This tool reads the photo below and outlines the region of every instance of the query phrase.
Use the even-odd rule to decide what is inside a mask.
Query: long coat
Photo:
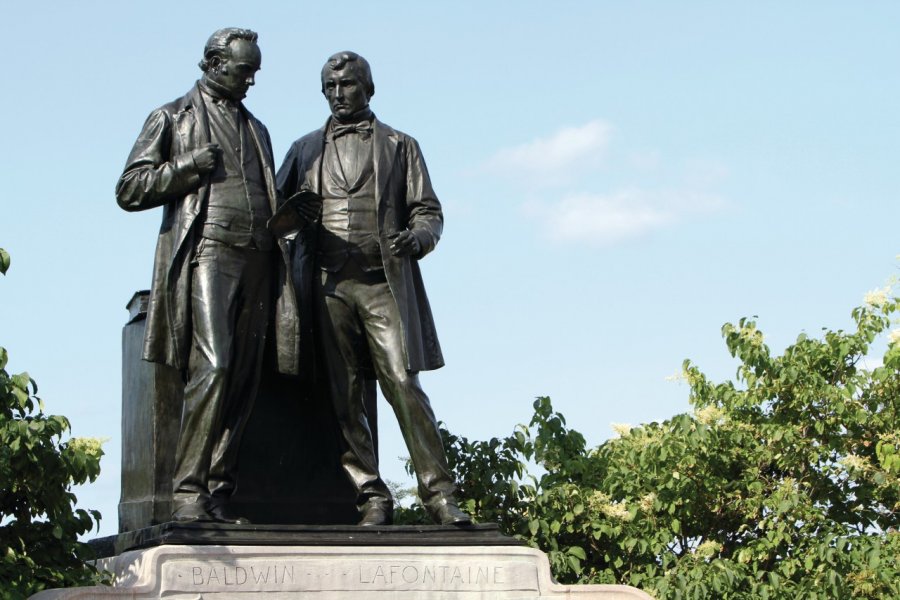
[[[157,244],[142,358],[181,369],[187,368],[191,344],[191,267],[204,209],[209,195],[209,178],[198,174],[188,153],[210,142],[208,115],[199,89],[196,85],[188,94],[153,111],[147,119],[127,161],[125,169],[116,186],[117,203],[128,212],[163,206],[163,216]],[[299,322],[294,287],[290,280],[290,250],[287,242],[279,241],[281,263],[276,277],[275,334],[279,372],[293,374],[299,373]],[[243,108],[259,155],[271,209],[276,210],[275,180],[270,137],[264,125]]]
[[[441,206],[434,192],[418,143],[411,137],[375,120],[373,126],[373,151],[379,244],[387,281],[398,307],[403,331],[404,349],[408,370],[415,372],[440,368],[444,362],[431,311],[417,261],[434,249],[442,233],[443,219]],[[324,150],[326,126],[299,139],[292,144],[276,177],[278,190],[284,199],[299,191],[308,190],[321,194],[322,157]],[[296,236],[294,254],[293,275],[302,312],[304,344],[309,349],[309,338],[314,330],[312,311],[312,296],[313,276],[316,272],[316,226],[308,226]],[[395,257],[391,253],[389,236],[405,229],[412,231],[420,242],[421,252],[416,256]]]

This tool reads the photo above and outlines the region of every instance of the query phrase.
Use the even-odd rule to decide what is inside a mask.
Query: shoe
[[[460,509],[454,502],[447,502],[440,505],[436,508],[430,511],[433,520],[440,525],[467,525],[472,523],[471,517]]]
[[[221,504],[213,504],[208,511],[211,516],[216,522],[239,525],[248,525],[252,524],[248,518],[236,515],[225,505]]]
[[[172,520],[180,523],[203,522],[212,522],[216,519],[211,515],[207,511],[203,503],[193,502],[178,507],[172,514]]]
[[[359,526],[382,526],[391,525],[393,521],[393,511],[390,505],[380,502],[367,502],[361,510],[363,516],[358,523]]]

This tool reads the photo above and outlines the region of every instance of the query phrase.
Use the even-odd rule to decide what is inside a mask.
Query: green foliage
[[[477,443],[446,433],[447,447],[465,507],[481,521],[489,521],[548,553],[555,578],[564,583],[622,583],[639,587],[660,598],[784,599],[899,598],[900,590],[900,332],[892,331],[881,365],[867,370],[861,366],[871,344],[889,329],[899,301],[884,291],[867,295],[867,304],[853,311],[854,331],[826,331],[819,340],[803,334],[779,356],[771,354],[753,320],[724,325],[722,332],[730,353],[740,361],[735,382],[713,383],[689,360],[683,364],[694,412],[637,427],[617,426],[619,436],[589,450],[580,434],[566,426],[563,416],[553,411],[549,398],[537,398],[533,420],[506,438]]]
[[[100,518],[99,512],[73,508],[76,500],[71,486],[95,480],[99,474],[99,463],[102,453],[100,441],[92,438],[73,438],[62,442],[71,425],[64,416],[44,415],[42,401],[36,396],[37,386],[27,373],[11,375],[6,371],[8,353],[0,347],[0,598],[24,598],[43,589],[93,584],[98,580],[97,570],[84,562],[92,558],[90,548],[77,540],[79,535],[88,532]],[[8,255],[0,251],[0,266],[9,265]]]
[[[5,275],[10,266],[11,262],[11,258],[7,251],[1,248],[0,249],[0,273]]]

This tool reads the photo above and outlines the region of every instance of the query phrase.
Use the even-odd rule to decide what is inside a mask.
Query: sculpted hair
[[[328,59],[323,67],[322,71],[323,81],[326,70],[336,71],[344,69],[348,63],[353,63],[359,74],[370,98],[374,95],[374,85],[370,66],[367,60],[355,52],[349,51],[345,51],[334,54]],[[322,90],[324,94],[324,80]]]
[[[258,34],[252,30],[239,28],[223,28],[213,33],[208,40],[205,45],[203,58],[198,65],[203,72],[207,72],[210,67],[210,61],[215,57],[224,57],[229,51],[228,45],[235,39],[243,39],[255,44],[258,38]]]

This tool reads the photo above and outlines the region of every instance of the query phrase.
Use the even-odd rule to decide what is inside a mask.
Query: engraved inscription
[[[193,586],[242,586],[251,585],[256,586],[272,584],[278,586],[295,581],[295,571],[293,565],[272,564],[268,565],[235,566],[229,565],[214,565],[192,566],[190,570]]]
[[[460,566],[433,564],[385,563],[387,564],[363,565],[359,567],[359,583],[387,586],[393,586],[401,584],[433,587],[437,589],[476,585],[495,585],[505,583],[503,566],[468,565]]]
[[[213,559],[206,561],[189,560],[169,562],[163,566],[162,592],[237,592],[244,593],[267,592],[368,590],[373,591],[405,591],[420,590],[464,592],[508,589],[525,590],[537,589],[536,573],[533,567],[524,562],[458,561],[441,558],[433,561],[390,558],[359,560],[351,555],[335,560],[308,559],[258,560],[245,558],[234,560]]]

